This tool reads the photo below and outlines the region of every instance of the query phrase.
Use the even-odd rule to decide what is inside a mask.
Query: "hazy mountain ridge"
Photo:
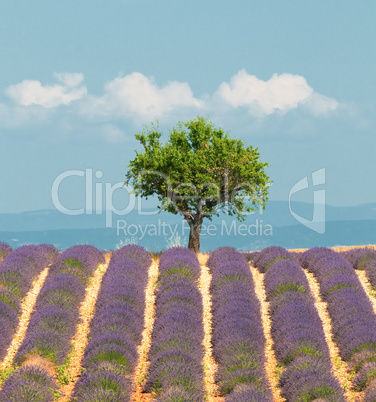
[[[171,244],[178,235],[182,243],[188,239],[188,227],[180,216],[166,213],[147,215],[133,211],[126,215],[120,216],[112,215],[113,227],[106,227],[106,211],[101,215],[94,214],[90,215],[67,216],[55,210],[25,212],[17,214],[0,214],[0,241],[5,241],[15,248],[25,244],[51,243],[62,250],[76,244],[91,244],[102,249],[113,249],[122,242],[135,242],[153,251],[161,251]],[[201,251],[212,250],[220,246],[230,246],[244,250],[254,250],[263,248],[269,245],[278,245],[288,248],[302,248],[320,246],[376,244],[376,203],[349,207],[340,207],[326,206],[326,224],[325,233],[321,235],[298,223],[292,215],[287,202],[279,201],[269,201],[265,211],[258,211],[247,217],[242,224],[234,218],[223,214],[219,217],[214,217],[212,222],[205,219],[201,239]],[[306,203],[294,202],[290,204],[294,213],[309,220],[312,216],[313,205]]]
[[[87,214],[72,216],[65,215],[56,210],[42,210],[17,213],[0,214],[0,232],[10,232],[41,231],[68,229],[85,229],[106,228],[106,211],[101,211],[101,214],[96,214],[94,210],[91,215]],[[260,220],[275,227],[289,226],[298,224],[290,211],[288,202],[282,201],[269,201],[266,206],[266,209],[261,213],[257,210],[246,218],[246,223],[251,223]],[[357,206],[344,207],[326,206],[326,221],[349,221],[376,220],[376,203],[371,203]],[[113,215],[113,226],[116,227],[116,220],[125,220],[130,223],[136,222],[144,225],[152,223],[157,224],[161,219],[168,224],[175,224],[181,222],[181,216],[168,213],[164,213],[149,215],[150,210],[144,210],[145,214],[140,214],[135,210],[125,215]],[[313,206],[309,203],[297,202],[292,202],[291,207],[293,212],[307,219],[312,219]],[[229,223],[234,219],[223,214],[219,218],[214,217],[213,222],[218,224],[223,220]],[[203,222],[208,223],[208,219]]]
[[[331,247],[341,245],[345,246],[356,245],[376,244],[376,220],[361,221],[337,221],[327,222],[325,234],[318,234],[301,225],[295,225],[272,228],[272,234],[246,235],[236,235],[231,231],[228,236],[225,231],[222,235],[210,236],[204,234],[201,238],[201,252],[209,251],[221,246],[232,246],[241,250],[258,250],[270,245],[277,245],[287,248],[308,248],[318,246],[324,246]],[[115,228],[101,228],[97,229],[66,229],[42,231],[8,232],[0,232],[0,240],[8,243],[14,248],[27,244],[50,243],[63,250],[76,244],[90,244],[102,249],[113,249],[122,241],[134,241],[152,251],[159,251],[165,249],[169,244],[169,236],[154,236],[146,235],[140,240],[135,237],[117,235]]]

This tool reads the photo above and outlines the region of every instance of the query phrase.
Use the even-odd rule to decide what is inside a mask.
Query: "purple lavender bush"
[[[257,259],[257,263],[254,262],[254,265],[258,268],[261,273],[265,273],[268,269],[271,266],[275,263],[281,260],[288,260],[292,259],[290,253],[286,250],[282,248],[277,248],[279,249],[275,249],[268,251],[270,252],[265,253]]]
[[[372,380],[368,386],[365,390],[365,391],[363,399],[364,402],[372,402],[376,401],[376,379]]]
[[[63,274],[64,273],[74,275],[86,286],[90,277],[91,277],[98,265],[104,263],[105,259],[103,253],[92,245],[77,245],[65,250],[55,261],[50,270],[51,275]]]
[[[367,248],[356,248],[343,252],[342,257],[344,258],[352,264],[355,269],[364,270],[367,263],[371,260],[376,260],[376,251],[375,249],[366,247]]]
[[[186,401],[190,401],[191,394],[186,390],[184,386],[177,386],[176,385],[169,388],[164,392],[163,397],[159,397],[155,400],[158,402],[169,402]]]
[[[8,254],[13,250],[8,244],[4,242],[0,242],[0,264]]]
[[[30,245],[26,246],[23,246],[15,250],[6,257],[0,266],[0,287],[7,289],[20,299],[24,297],[31,288],[34,280],[44,268],[51,264],[54,258],[57,253],[57,249],[55,255],[51,254],[44,245],[39,246]]]
[[[212,298],[213,326],[212,342],[213,346],[213,355],[218,364],[217,380],[221,393],[228,401],[243,400],[272,400],[271,391],[267,381],[264,366],[265,361],[264,348],[265,341],[260,312],[260,305],[255,293],[253,280],[248,264],[241,253],[232,248],[225,247],[215,250],[209,257],[208,266],[212,274],[211,290]],[[241,384],[243,389],[238,390]]]
[[[258,255],[259,251],[254,251],[252,252],[244,252],[242,253],[247,262],[253,261],[256,256]]]
[[[128,245],[113,252],[107,271],[104,276],[95,307],[95,313],[90,326],[89,342],[85,350],[82,365],[84,371],[76,385],[73,396],[78,401],[129,401],[132,387],[131,374],[132,376],[138,360],[137,347],[141,340],[141,336],[144,325],[145,291],[148,279],[148,270],[151,264],[151,259],[148,253],[143,248],[133,245]]]
[[[367,263],[365,266],[366,277],[371,285],[373,290],[376,290],[376,261],[373,260],[368,262]]]
[[[203,391],[203,369],[201,364],[204,354],[202,343],[204,337],[203,324],[203,314],[202,299],[196,283],[200,275],[200,265],[194,252],[182,247],[175,247],[164,252],[160,258],[159,275],[156,291],[156,317],[152,335],[152,344],[149,354],[150,363],[148,379],[145,385],[145,392],[155,392],[159,401],[202,401],[204,396]]]
[[[338,381],[334,378],[330,372],[330,362],[329,358],[317,358],[310,355],[306,355],[297,358],[291,363],[281,375],[280,380],[280,384],[282,388],[282,396],[288,401],[296,402],[299,401],[305,401],[322,400],[334,402],[346,402],[343,391]]]
[[[9,291],[9,298],[4,289],[0,293],[0,359],[4,358],[6,354],[8,347],[12,340],[13,335],[15,332],[19,322],[18,312],[17,307],[19,308],[19,304],[16,308],[11,306],[8,301],[13,296]],[[7,301],[3,301],[5,297]]]
[[[316,247],[309,249],[302,253],[300,253],[300,262],[303,268],[308,268],[309,264],[310,266],[316,258],[320,258],[324,256],[335,256],[336,252],[329,248],[323,247]]]
[[[258,252],[253,255],[252,260],[253,265],[261,271],[259,272],[266,272],[269,266],[275,262],[281,259],[289,259],[290,257],[289,252],[283,248],[278,246],[269,246]]]
[[[240,384],[235,386],[234,390],[230,394],[225,397],[225,402],[271,402],[270,396],[261,391],[257,390],[257,385],[249,384],[244,384]]]
[[[111,257],[112,263],[116,262],[118,258],[123,261],[125,257],[130,259],[142,265],[140,266],[145,266],[149,267],[152,263],[150,255],[143,247],[136,245],[128,245],[114,251]]]
[[[303,270],[297,262],[292,260],[279,260],[272,265],[265,274],[264,279],[264,283],[268,302],[269,301],[274,298],[287,291],[296,291],[307,295],[311,294],[308,282]]]
[[[160,259],[159,266],[160,278],[174,274],[178,274],[186,276],[192,280],[196,280],[200,277],[201,271],[200,265],[194,252],[183,247],[174,247],[164,251]]]
[[[240,254],[235,248],[231,247],[220,247],[210,254],[208,261],[208,266],[212,265],[216,265],[228,262],[232,262],[234,259],[237,260],[241,261],[245,258],[241,259],[239,255]],[[258,255],[258,251],[256,255]]]
[[[319,357],[328,357],[329,353],[320,319],[314,305],[312,300],[302,293],[294,291],[289,291],[283,299],[276,297],[272,300],[270,308],[272,321],[272,334],[275,344],[275,348],[277,360],[283,365],[287,365],[293,361],[296,357],[308,355]]]
[[[356,248],[343,253],[343,257],[351,263],[355,269],[362,270],[366,271],[366,276],[371,285],[374,291],[376,288],[376,250],[371,248]]]
[[[43,306],[58,306],[70,311],[78,313],[76,306],[82,302],[85,294],[85,286],[73,275],[64,273],[48,277],[38,296],[36,307],[36,309],[43,308]]]
[[[52,402],[55,400],[54,393],[58,388],[56,383],[52,376],[44,369],[37,366],[23,366],[7,379],[3,385],[0,395],[0,400],[3,402],[36,402],[34,401],[43,402]]]
[[[123,375],[117,374],[111,371],[103,370],[88,375],[85,375],[80,382],[80,387],[74,392],[73,400],[81,402],[105,401],[118,402],[124,402],[129,401],[130,387],[130,380]]]
[[[376,362],[371,362],[364,364],[362,367],[355,376],[353,382],[353,388],[358,391],[362,391],[368,387],[369,387],[372,381],[376,380]]]
[[[335,254],[328,253],[324,250],[323,255],[316,255],[311,261],[307,269],[311,272],[320,280],[324,280],[332,276],[332,275],[342,273],[346,275],[350,278],[356,278],[357,276],[352,267],[346,260]]]

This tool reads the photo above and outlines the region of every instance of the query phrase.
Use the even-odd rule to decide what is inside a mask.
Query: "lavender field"
[[[289,251],[273,245],[258,252],[241,253],[230,247],[221,247],[210,253],[197,255],[184,247],[175,247],[155,256],[137,245],[129,245],[112,252],[104,252],[90,245],[75,246],[61,252],[51,245],[25,246],[12,250],[5,242],[0,244],[0,402],[41,401],[193,401],[265,402],[274,401],[376,401],[376,249],[372,247],[337,250],[325,248],[314,248],[304,251]]]

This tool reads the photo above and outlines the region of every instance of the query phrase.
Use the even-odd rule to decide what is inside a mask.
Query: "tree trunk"
[[[196,253],[200,252],[199,251],[200,245],[200,238],[201,226],[203,221],[202,217],[198,216],[193,218],[187,219],[188,222],[190,227],[189,239],[188,248]]]

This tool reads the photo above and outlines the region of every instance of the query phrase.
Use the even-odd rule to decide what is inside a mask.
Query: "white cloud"
[[[281,117],[288,112],[294,110],[303,111],[302,116],[306,119],[308,114],[314,117],[330,115],[344,109],[336,100],[317,93],[308,84],[303,76],[288,74],[275,74],[268,80],[264,81],[242,69],[227,82],[222,82],[213,94],[205,94],[200,97],[195,97],[188,83],[184,82],[171,81],[159,86],[152,77],[148,77],[136,71],[125,76],[120,76],[105,84],[102,96],[87,95],[83,74],[62,72],[53,74],[57,82],[53,85],[42,85],[41,81],[27,80],[8,87],[5,92],[16,103],[12,105],[0,104],[0,126],[14,128],[31,124],[44,124],[48,121],[64,121],[66,125],[88,124],[90,120],[99,123],[97,134],[111,142],[122,142],[127,136],[115,125],[117,120],[133,125],[147,124],[157,119],[163,124],[175,123],[180,120],[187,120],[197,114],[209,115],[217,121],[227,121],[240,120],[247,124],[265,124],[264,119],[254,118],[274,115]],[[66,109],[57,109],[61,105],[70,105],[68,114]]]
[[[316,114],[326,113],[336,108],[338,103],[334,100],[315,93],[302,76],[289,74],[274,74],[269,80],[265,81],[261,80],[255,76],[249,74],[243,69],[231,78],[229,83],[223,82],[214,95],[232,108],[246,107],[251,114],[256,114],[269,115],[277,111],[286,112],[299,106],[304,104],[311,109],[312,112]]]
[[[149,78],[138,72],[135,72],[123,77],[116,78],[105,85],[104,97],[90,97],[82,109],[83,113],[88,113],[119,117],[128,117],[139,118],[148,121],[163,117],[177,109],[188,108],[200,108],[202,101],[194,97],[189,85],[190,84],[173,81],[168,83],[162,87],[158,87],[153,78]]]
[[[12,85],[7,88],[5,92],[15,103],[24,106],[39,105],[49,109],[61,105],[67,105],[73,101],[81,99],[86,96],[87,90],[85,86],[79,86],[82,82],[84,78],[82,74],[74,73],[54,73],[55,76],[62,84],[49,85],[43,86],[40,81],[32,80],[25,80],[18,84]]]
[[[62,82],[65,86],[70,88],[75,87],[79,85],[83,82],[85,76],[81,73],[69,73],[65,72],[63,73],[54,73],[54,77],[57,78],[58,81]]]
[[[317,115],[325,115],[336,110],[339,106],[339,103],[335,99],[327,97],[318,93],[313,93],[307,100],[303,102],[303,103],[312,114]]]

